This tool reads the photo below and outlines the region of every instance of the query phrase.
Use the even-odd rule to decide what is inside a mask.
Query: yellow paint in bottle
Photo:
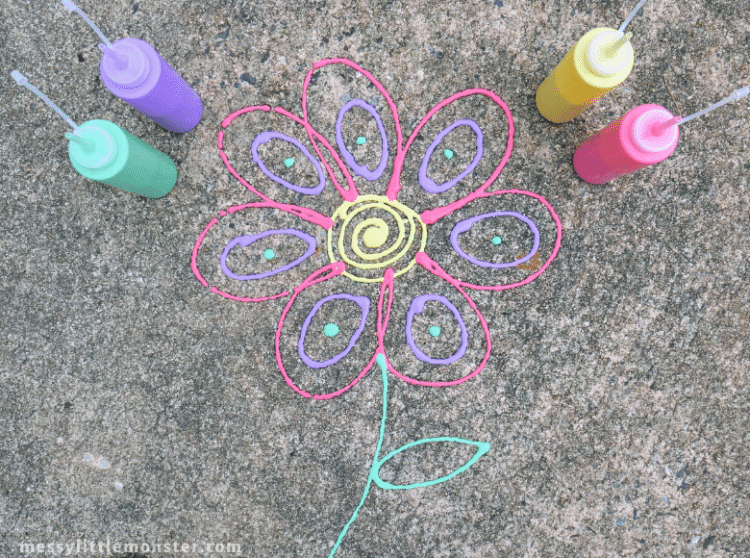
[[[634,62],[634,52],[629,40],[633,33],[624,34],[620,31],[609,28],[597,28],[586,33],[544,81],[537,91],[536,100],[539,111],[546,119],[556,123],[568,122],[583,112],[608,91],[623,82],[631,72]]]
[[[608,91],[623,82],[631,72],[634,62],[634,55],[630,40],[632,33],[623,33],[626,27],[648,0],[640,0],[624,21],[618,30],[607,28],[594,29],[585,34],[545,80],[538,89],[536,99],[539,111],[547,119],[556,123],[568,122],[580,114]]]

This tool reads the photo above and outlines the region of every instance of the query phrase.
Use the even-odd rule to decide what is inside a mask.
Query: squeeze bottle
[[[69,140],[68,153],[73,167],[84,177],[140,195],[155,198],[161,197],[169,193],[176,183],[177,173],[176,166],[170,157],[114,124],[106,120],[90,120],[79,126],[45,95],[29,82],[18,70],[12,72],[12,76],[18,84],[24,86],[33,92],[64,119],[74,129],[73,133],[66,133],[65,137]]]
[[[707,113],[729,102],[750,94],[750,86],[735,91],[725,99],[699,112],[684,118],[672,115],[667,109],[655,104],[644,104],[636,107],[617,120],[584,141],[577,149],[574,156],[574,167],[578,175],[585,181],[592,184],[603,184],[624,175],[665,160],[675,151],[679,138],[678,126]]]
[[[183,133],[192,130],[201,119],[203,108],[202,103],[198,95],[188,84],[156,51],[149,43],[135,38],[123,38],[112,44],[87,15],[71,0],[62,0],[63,5],[71,12],[76,12],[84,19],[103,41],[99,47],[104,53],[100,62],[100,73],[102,80],[111,93],[122,99],[164,128],[172,132]]]
[[[584,35],[538,88],[536,96],[537,106],[542,116],[555,123],[568,122],[583,112],[608,91],[623,82],[631,72],[634,62],[634,53],[630,41],[632,33],[623,33],[626,27],[647,0],[641,0],[618,30],[605,27],[593,29]]]

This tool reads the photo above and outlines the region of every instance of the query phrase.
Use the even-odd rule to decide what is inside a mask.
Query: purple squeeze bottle
[[[172,132],[183,133],[192,130],[201,119],[203,108],[202,103],[198,95],[188,84],[156,51],[149,43],[135,38],[123,38],[112,44],[87,15],[71,0],[61,0],[68,12],[77,12],[104,42],[98,46],[104,53],[100,63],[100,73],[102,80],[111,93],[127,102],[137,110],[164,128]]]

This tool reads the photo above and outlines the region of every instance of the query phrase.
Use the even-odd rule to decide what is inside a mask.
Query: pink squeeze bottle
[[[656,104],[647,104],[638,106],[587,139],[579,146],[574,155],[574,169],[581,179],[592,184],[603,184],[622,176],[665,160],[675,151],[679,138],[678,126],[703,115],[727,103],[750,94],[750,86],[735,91],[723,100],[707,108],[685,118],[673,115],[666,109]]]

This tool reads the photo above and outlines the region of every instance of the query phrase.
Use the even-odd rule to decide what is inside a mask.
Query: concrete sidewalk
[[[302,84],[313,63],[326,58],[349,57],[382,81],[398,107],[405,137],[433,105],[457,91],[478,86],[495,91],[511,109],[515,125],[513,155],[494,186],[534,191],[551,202],[564,226],[561,252],[541,278],[516,290],[470,293],[489,325],[493,348],[486,369],[466,383],[443,389],[419,387],[389,376],[388,417],[381,456],[415,439],[446,436],[489,442],[492,449],[471,468],[444,484],[410,491],[372,489],[336,557],[548,558],[693,556],[750,557],[750,272],[749,99],[684,126],[676,153],[665,162],[600,187],[585,184],[572,171],[572,153],[583,139],[636,105],[653,102],[686,116],[750,83],[748,0],[651,1],[631,25],[637,64],[626,82],[569,125],[551,125],[535,110],[534,90],[583,33],[598,26],[617,27],[635,2],[591,1],[432,0],[196,2],[153,0],[79,3],[112,40],[131,35],[151,42],[204,99],[204,116],[196,130],[184,135],[169,134],[107,91],[99,79],[97,37],[58,2],[11,0],[0,4],[0,152],[2,236],[0,255],[0,555],[89,556],[86,544],[111,541],[100,556],[194,556],[211,545],[215,556],[325,557],[362,497],[378,439],[383,387],[377,366],[343,396],[329,401],[307,400],[292,391],[279,372],[274,352],[275,327],[287,299],[250,305],[212,295],[194,276],[189,263],[194,243],[208,222],[230,206],[259,200],[227,171],[216,147],[224,117],[248,105],[279,106],[301,116]],[[78,122],[107,118],[173,157],[180,173],[174,191],[160,200],[145,199],[82,178],[68,163],[65,123],[9,77],[17,68]],[[383,478],[395,483],[417,482],[447,474],[471,457],[472,448],[444,445],[401,455],[383,468]],[[311,389],[333,389],[352,379],[374,353],[353,353],[350,369],[295,377]],[[433,290],[434,278],[419,267],[394,285],[398,306]],[[394,313],[386,350],[397,368],[409,355],[400,314]],[[304,313],[290,315],[283,346],[293,360]],[[356,91],[322,81],[321,98],[335,108]],[[508,127],[504,119],[496,132],[487,133],[488,157],[499,162]],[[342,290],[377,301],[378,287],[332,283],[319,292]],[[232,137],[235,159],[249,170],[251,134]],[[266,225],[261,212],[232,216],[240,227]],[[404,185],[404,204],[421,204],[414,181]],[[469,135],[455,140],[456,160],[473,149]],[[217,270],[221,245],[208,244],[204,255]],[[493,112],[480,106],[459,116],[491,119]],[[481,337],[469,347],[467,358],[482,359]],[[308,347],[310,354],[327,354],[317,336]],[[430,256],[450,258],[447,239]],[[282,286],[291,292],[305,275]]]

